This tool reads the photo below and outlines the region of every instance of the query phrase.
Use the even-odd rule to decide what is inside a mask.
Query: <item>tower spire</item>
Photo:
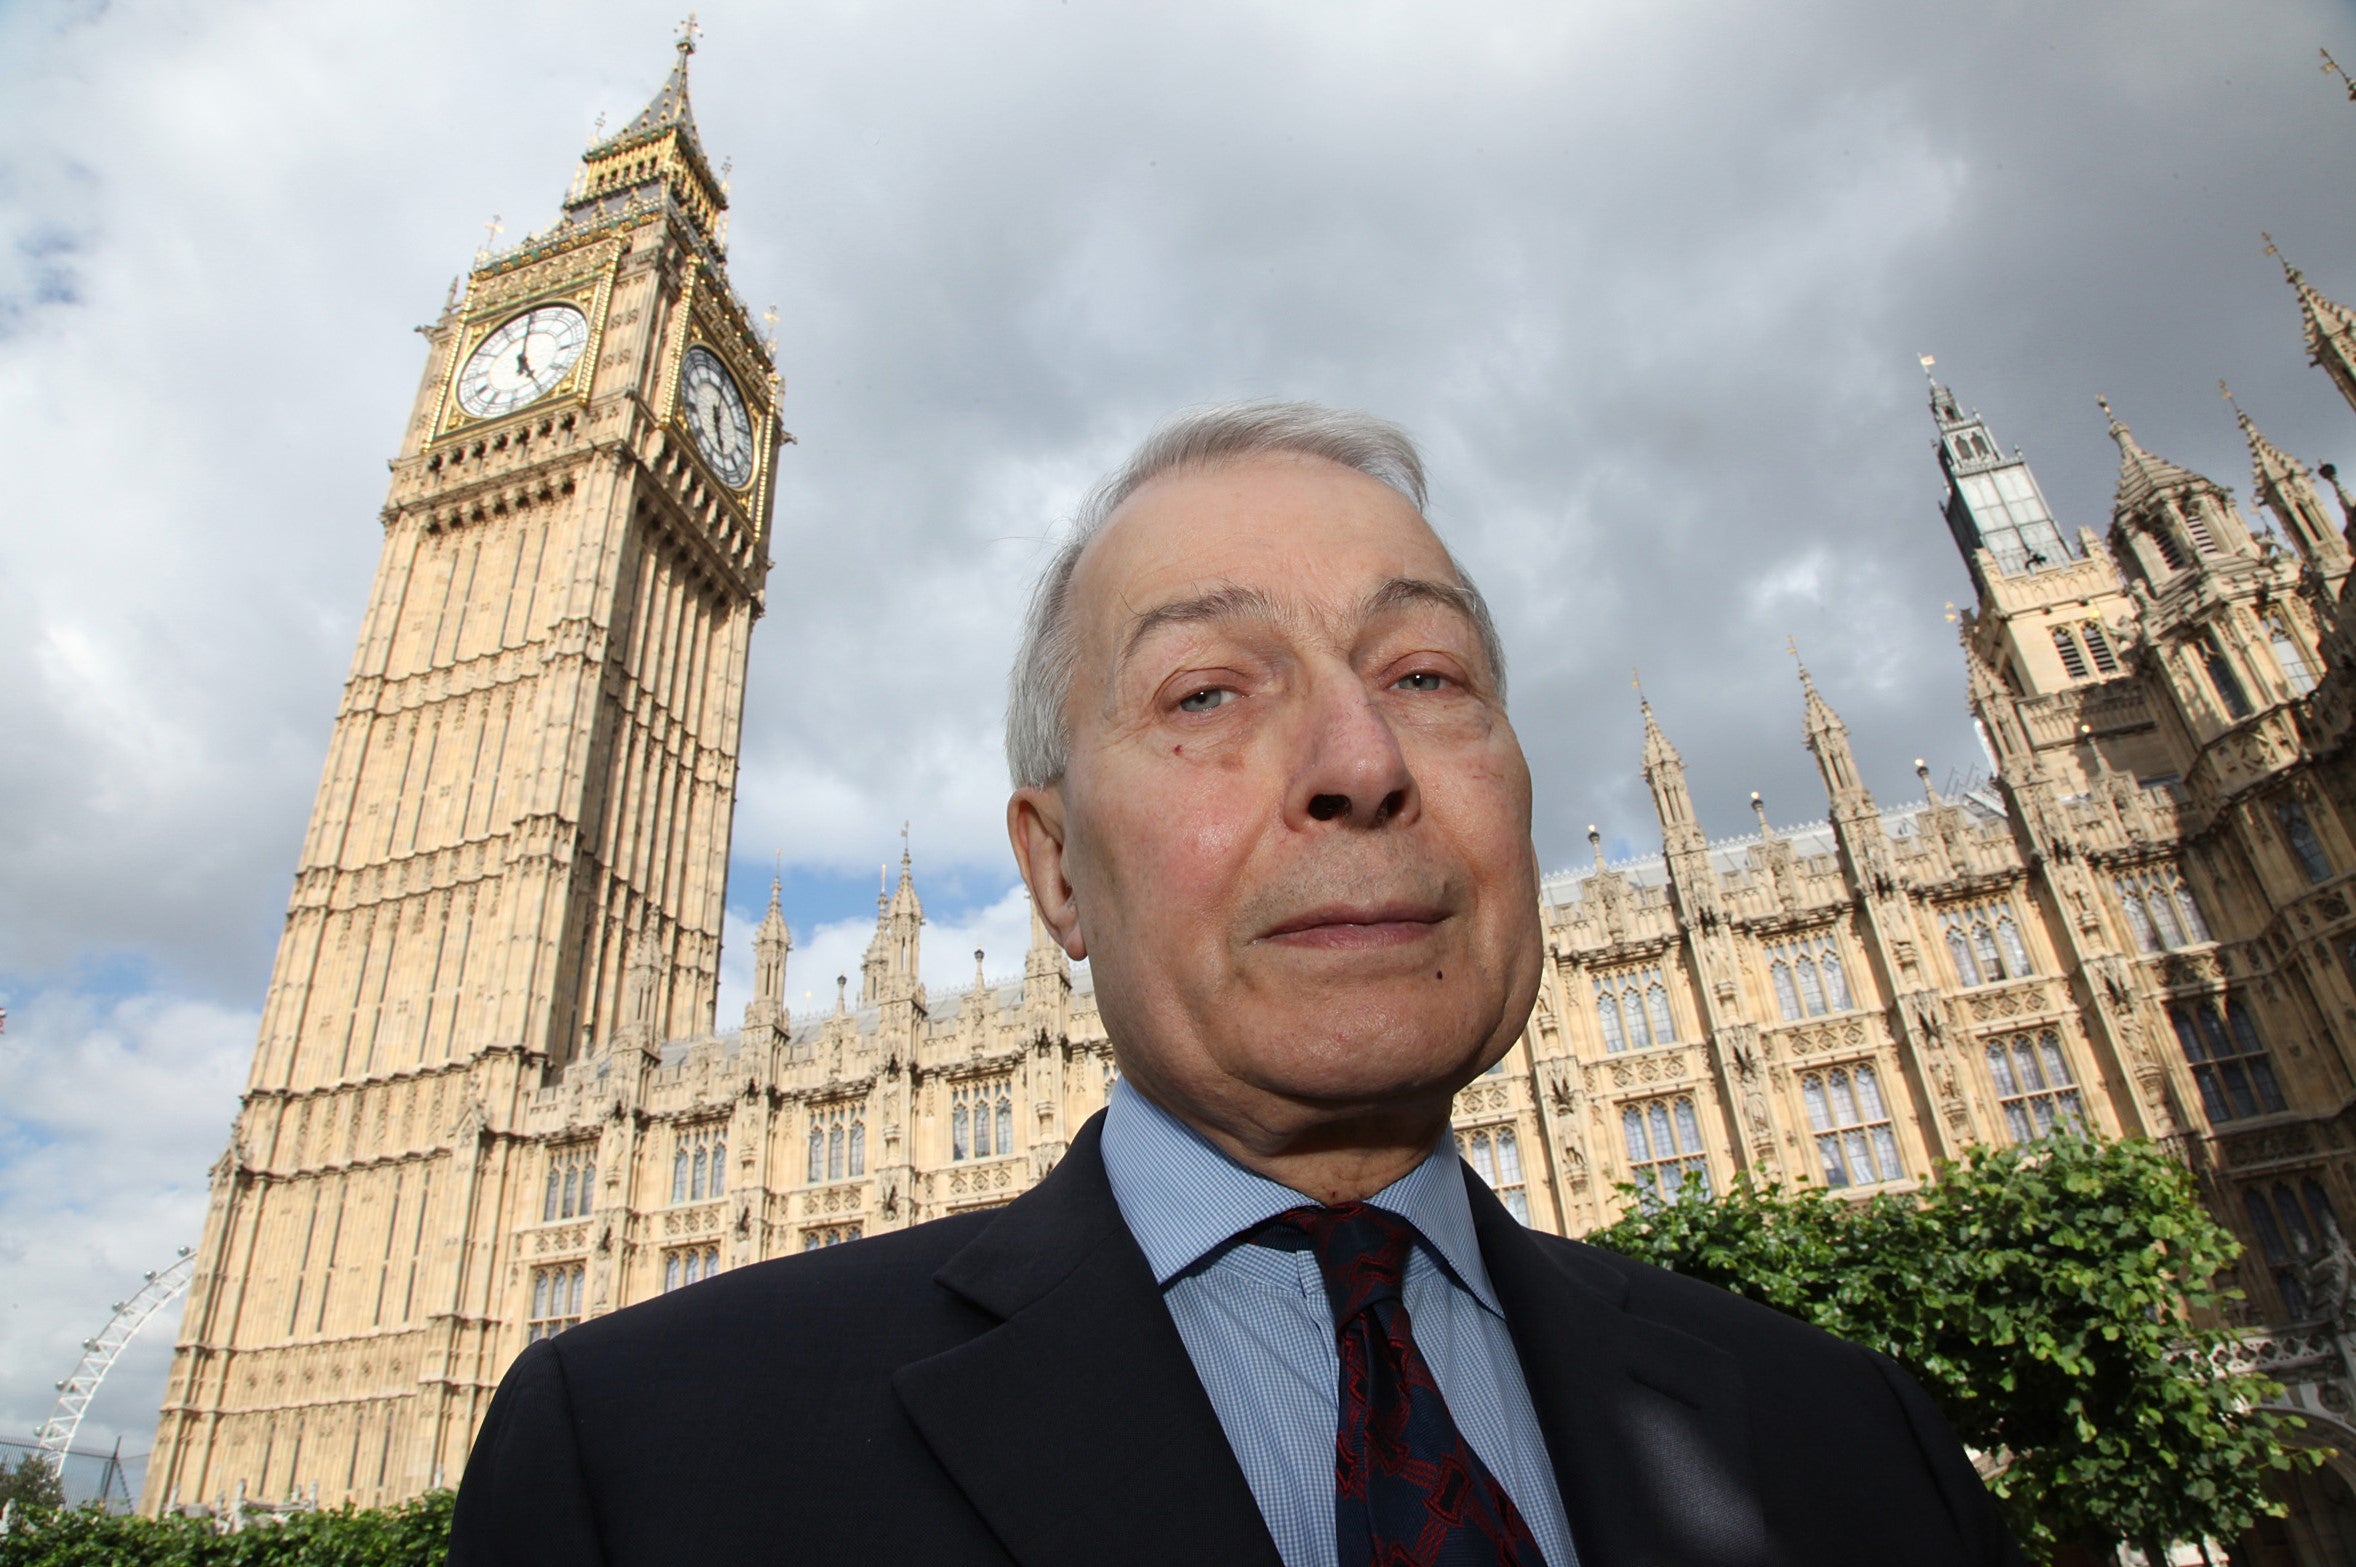
[[[2271,514],[2301,553],[2327,575],[2346,573],[2351,557],[2340,528],[2333,526],[2313,485],[2310,471],[2264,436],[2233,398],[2225,382],[2219,381],[2219,391],[2232,408],[2252,457],[2253,494],[2259,505]]]
[[[722,231],[721,215],[728,206],[725,184],[715,173],[702,147],[694,121],[689,93],[689,64],[700,28],[691,14],[675,42],[676,57],[662,85],[644,107],[617,132],[595,142],[587,150],[566,203],[567,222],[575,225],[598,222],[667,201],[690,220],[703,236],[717,245]]]
[[[2263,235],[2266,254],[2276,257],[2300,305],[2304,340],[2312,363],[2325,370],[2352,408],[2356,408],[2356,313],[2321,294],[2275,245],[2270,235]]]
[[[1844,723],[1817,689],[1793,639],[1786,639],[1804,693],[1804,732],[1806,744],[1816,758],[1837,816],[1844,806],[1861,805],[1870,811],[1872,800],[1862,781]]]
[[[1928,382],[1930,410],[1937,433],[1936,447],[1948,490],[1943,509],[1952,536],[1983,596],[1990,590],[1989,577],[2010,578],[2071,564],[2083,558],[2083,544],[2064,535],[2024,458],[2016,451],[2006,455],[1978,411],[1965,411],[1949,389],[1936,379],[1932,355],[1918,356]]]

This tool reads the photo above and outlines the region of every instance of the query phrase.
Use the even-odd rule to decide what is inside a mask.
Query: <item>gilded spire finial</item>
[[[2321,68],[2325,73],[2337,75],[2343,83],[2351,100],[2356,102],[2356,79],[2351,79],[2348,72],[2335,61],[2327,49],[2318,49],[2323,63]]]
[[[698,35],[703,31],[698,20],[697,14],[691,10],[681,24],[681,29],[675,46],[682,57],[690,55],[696,51]]]

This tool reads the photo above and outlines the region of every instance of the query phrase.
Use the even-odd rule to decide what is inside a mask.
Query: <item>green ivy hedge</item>
[[[386,1509],[320,1511],[253,1523],[237,1534],[216,1534],[209,1520],[178,1517],[156,1519],[111,1514],[93,1509],[19,1510],[0,1546],[0,1567],[442,1567],[447,1555],[453,1492],[432,1491],[403,1506]]]

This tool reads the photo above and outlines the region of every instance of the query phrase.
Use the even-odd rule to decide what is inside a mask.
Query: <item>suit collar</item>
[[[1101,1115],[1084,1126],[1062,1163],[941,1268],[934,1281],[1000,1321],[953,1350],[899,1368],[892,1385],[928,1446],[1015,1559],[1026,1567],[1081,1567],[1114,1559],[1147,1567],[1214,1562],[1280,1567],[1273,1543],[1144,1258],[1114,1203],[1100,1154]]]
[[[1728,1352],[1628,1309],[1628,1283],[1618,1271],[1558,1246],[1542,1246],[1467,1168],[1466,1183],[1481,1247],[1505,1312],[1553,1463],[1581,1567],[1775,1567],[1750,1454],[1749,1420],[1740,1367]]]

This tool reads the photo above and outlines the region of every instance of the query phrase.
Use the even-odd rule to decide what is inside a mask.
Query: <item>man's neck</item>
[[[1364,1200],[1401,1179],[1429,1157],[1448,1128],[1447,1099],[1435,1106],[1388,1106],[1347,1116],[1296,1123],[1300,1118],[1288,1115],[1271,1126],[1254,1117],[1187,1105],[1132,1079],[1128,1085],[1198,1134],[1241,1167],[1328,1206]]]

